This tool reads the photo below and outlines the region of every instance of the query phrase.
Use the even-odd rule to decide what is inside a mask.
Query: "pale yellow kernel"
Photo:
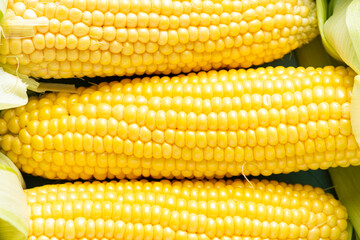
[[[101,40],[103,36],[103,29],[101,27],[91,26],[89,32],[89,36],[95,40]]]
[[[76,49],[78,45],[78,39],[75,35],[71,34],[72,35],[67,36],[67,43],[66,45],[68,49]],[[72,56],[77,58],[76,59],[78,58],[74,55]]]
[[[50,2],[46,4],[45,7],[44,16],[48,18],[49,19],[51,19],[55,17],[55,13],[57,5],[54,3]]]
[[[69,12],[69,20],[73,23],[77,23],[81,21],[82,17],[82,11],[80,9],[76,8],[71,8]]]
[[[88,11],[84,11],[82,17],[81,22],[82,22],[88,26],[91,26],[92,24],[92,13]],[[82,1],[84,0],[80,0]],[[84,2],[86,2],[85,0]]]
[[[59,32],[61,22],[57,19],[51,19],[49,24],[49,28],[51,33],[55,33]]]
[[[229,25],[229,35],[232,36],[236,36],[240,34],[241,28],[239,24],[237,23],[231,22]]]
[[[47,33],[49,31],[49,27],[50,21],[47,17],[42,16],[37,19],[38,21],[38,26],[36,27],[38,32],[43,33]]]
[[[105,18],[103,13],[100,11],[96,10],[92,12],[92,22],[94,26],[103,26],[104,22],[104,18]]]
[[[285,16],[280,14],[276,14],[274,17],[275,25],[276,28],[281,29],[284,27],[285,27],[286,23]]]
[[[256,32],[260,30],[262,25],[261,21],[257,19],[254,20],[248,23],[249,31],[250,32]]]
[[[22,2],[17,2],[15,3],[14,3],[12,7],[16,15],[20,15],[21,16],[27,8],[25,4]]]
[[[56,34],[55,39],[55,48],[59,50],[61,49],[65,49],[66,45],[66,37],[60,34]]]
[[[36,34],[33,39],[35,49],[39,50],[43,50],[45,47],[45,38],[43,34]]]
[[[109,41],[109,42],[115,40],[116,36],[116,31],[115,27],[111,26],[106,26],[108,27],[104,27],[103,32],[103,36],[104,40]]]
[[[23,13],[22,17],[25,19],[36,19],[37,17],[37,15],[34,10],[30,9],[26,9]]]
[[[26,54],[30,54],[35,51],[35,48],[32,40],[28,39],[23,39],[21,43],[22,47],[21,45],[22,51]]]
[[[242,36],[243,42],[245,45],[251,45],[253,42],[253,35],[249,33],[246,33]]]
[[[89,36],[83,36],[85,37],[81,37],[79,40],[78,45],[78,49],[81,50],[85,50],[89,49],[91,41]]]
[[[56,9],[55,15],[56,19],[60,20],[58,21],[63,21],[69,18],[69,10],[66,6],[62,5],[59,5]]]
[[[53,33],[47,32],[49,33],[46,33],[44,37],[45,37],[45,44],[46,48],[54,48],[55,46],[55,35]],[[45,57],[50,56],[52,55],[50,54],[45,54]],[[50,49],[46,49],[44,51],[48,50]]]
[[[72,33],[74,27],[72,22],[68,20],[64,20],[66,21],[62,21],[60,25],[60,30],[59,30],[61,34],[66,35],[68,35]]]

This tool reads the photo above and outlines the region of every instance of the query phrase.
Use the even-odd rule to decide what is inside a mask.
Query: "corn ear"
[[[207,1],[203,0],[185,1],[172,1],[144,0],[123,2],[115,0],[98,2],[91,0],[72,1],[54,0],[32,0],[20,2],[9,1],[5,18],[2,24],[5,37],[0,48],[1,63],[30,76],[44,79],[107,76],[121,76],[163,74],[173,74],[204,71],[223,68],[246,68],[279,59],[292,50],[310,41],[318,35],[315,0],[291,1],[278,0],[270,1]],[[19,65],[12,57],[19,57]],[[22,2],[32,2],[26,5]]]

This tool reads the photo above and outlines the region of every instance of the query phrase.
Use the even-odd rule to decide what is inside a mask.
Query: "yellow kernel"
[[[22,17],[25,19],[36,19],[37,17],[37,15],[34,10],[30,9],[26,9],[23,13]]]
[[[62,21],[60,25],[60,30],[59,30],[61,34],[66,35],[68,35],[72,33],[74,27],[72,22],[68,20],[64,20],[66,21]]]
[[[66,6],[62,5],[59,5],[56,9],[55,15],[56,19],[60,20],[58,21],[63,21],[69,18],[69,10]]]
[[[96,10],[92,12],[92,21],[94,26],[103,26],[104,22],[104,14],[100,11]]]

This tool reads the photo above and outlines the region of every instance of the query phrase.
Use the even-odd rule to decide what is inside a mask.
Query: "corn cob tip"
[[[350,109],[351,118],[352,130],[354,133],[354,135],[358,144],[360,145],[360,120],[359,122],[360,116],[360,77],[358,74],[354,79],[354,85],[353,89],[352,94]]]

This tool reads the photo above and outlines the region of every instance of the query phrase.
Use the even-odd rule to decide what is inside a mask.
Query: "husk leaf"
[[[360,36],[359,24],[360,20],[359,7],[360,1],[358,0],[335,0],[331,2],[332,12],[327,9],[330,6],[325,4],[321,5],[321,3],[326,2],[326,0],[318,0],[319,3],[318,8],[318,13],[322,11],[322,15],[318,16],[319,20],[322,19],[322,20],[319,26],[323,43],[325,48],[330,55],[335,58],[344,62],[359,74],[360,72],[360,64],[359,60],[360,52],[360,46],[359,42]],[[331,15],[324,21],[324,16],[327,11],[331,12]]]
[[[331,56],[335,59],[339,61],[341,61],[341,59],[339,55],[338,55],[336,51],[333,47],[328,41],[325,36],[324,30],[324,26],[329,14],[328,11],[331,3],[329,4],[327,0],[316,0],[317,11],[318,23],[320,35],[322,40],[323,46],[329,54]]]
[[[28,102],[27,89],[28,85],[25,83],[18,77],[6,72],[0,67],[0,110],[12,108],[24,105]]]
[[[5,15],[7,7],[8,1],[9,0],[1,0],[0,3],[0,24]]]
[[[360,231],[360,206],[359,202],[360,196],[360,184],[359,186],[360,178],[360,166],[350,166],[345,168],[341,167],[333,168],[329,169],[330,175],[334,185],[337,194],[339,199],[346,208],[349,216],[349,220],[354,228],[355,232],[353,237],[358,238]]]
[[[26,199],[26,196],[23,190],[22,183],[18,180],[22,177],[18,169],[13,165],[9,164],[10,161],[5,155],[1,154],[0,157],[0,226],[0,240],[26,240],[28,236],[29,222],[29,211]]]

